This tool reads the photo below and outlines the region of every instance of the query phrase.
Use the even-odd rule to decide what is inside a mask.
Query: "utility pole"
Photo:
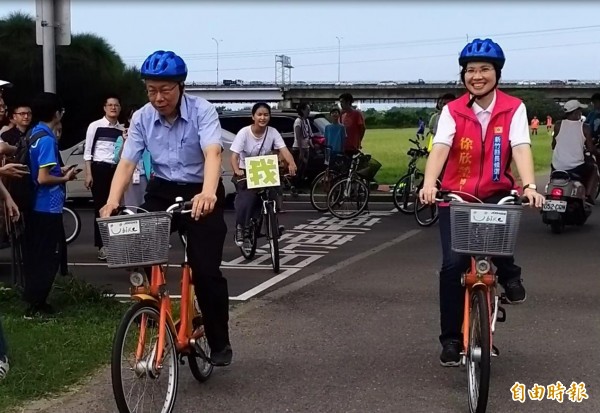
[[[343,39],[343,37],[340,37],[336,36],[336,38],[338,42],[338,83],[340,82],[341,74],[340,76],[341,70],[341,39]]]
[[[223,41],[222,40],[218,40],[213,37],[212,40],[215,42],[216,46],[217,53],[216,56],[216,86],[219,86],[219,43]]]
[[[54,5],[54,0],[43,0],[43,19],[41,22],[43,33],[43,68],[44,90],[46,92],[56,93],[56,72],[55,49],[55,36]]]
[[[56,93],[56,45],[69,45],[71,41],[70,22],[70,0],[36,0],[36,44],[42,45],[43,57],[43,69],[44,91],[47,92]]]

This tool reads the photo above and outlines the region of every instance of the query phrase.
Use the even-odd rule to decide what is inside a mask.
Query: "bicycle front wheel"
[[[334,184],[329,192],[327,200],[328,208],[332,215],[340,219],[350,219],[358,216],[366,209],[370,192],[368,187],[363,180],[354,178],[349,183],[347,179],[341,180]]]
[[[491,360],[491,343],[489,310],[487,292],[482,288],[477,288],[472,293],[471,300],[469,342],[469,346],[467,350],[467,366],[469,401],[469,408],[471,413],[485,413],[487,406],[490,382]]]
[[[140,302],[131,306],[124,316],[118,329],[113,344],[111,367],[111,373],[113,392],[119,413],[172,413],[175,403],[178,385],[178,366],[174,332],[167,324],[162,359],[158,364],[156,359],[158,349],[160,316],[158,310],[152,305],[145,302]]]
[[[79,215],[76,211],[66,207],[63,207],[63,225],[65,233],[66,243],[69,244],[73,242],[79,236],[81,229],[81,219]]]
[[[272,262],[273,269],[275,273],[279,273],[280,269],[279,237],[279,230],[278,223],[275,212],[269,203],[267,207],[266,228],[266,232],[268,237]]]

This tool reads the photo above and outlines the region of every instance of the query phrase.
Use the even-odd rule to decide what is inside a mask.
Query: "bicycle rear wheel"
[[[201,330],[203,331],[201,337],[197,339],[195,353],[188,356],[189,367],[194,378],[200,382],[204,382],[208,380],[213,372],[214,366],[210,361],[210,357],[211,351],[205,334],[203,320],[195,294],[194,286],[191,286],[190,293],[194,299],[193,298],[194,312],[192,322],[194,332]]]
[[[369,189],[362,179],[353,178],[349,183],[347,179],[340,180],[334,184],[329,192],[327,200],[328,208],[332,215],[340,219],[351,219],[361,214],[367,207],[369,195]]]
[[[437,202],[430,205],[426,205],[421,202],[418,194],[420,190],[423,186],[422,182],[418,187],[416,191],[415,200],[415,218],[417,222],[420,226],[427,227],[433,225],[438,221],[439,217],[438,212],[439,212]]]
[[[402,213],[408,215],[415,213],[415,201],[418,194],[416,189],[421,185],[423,178],[423,174],[417,170],[414,174],[414,179],[411,174],[408,174],[399,179],[395,185],[393,191],[393,201],[396,208]]]
[[[69,244],[73,242],[79,235],[81,231],[81,219],[79,215],[76,211],[71,209],[67,207],[63,207],[63,227],[64,225],[66,243]]]
[[[273,269],[275,273],[279,273],[280,269],[279,237],[279,230],[278,223],[275,212],[273,210],[271,204],[267,204],[266,231],[269,243]]]
[[[325,170],[315,177],[311,187],[310,200],[312,207],[319,212],[325,212],[328,210],[327,205],[327,195],[330,189],[340,175],[330,170]]]
[[[167,324],[164,344],[162,365],[161,369],[156,369],[156,358],[158,343],[158,330],[160,322],[159,312],[154,306],[144,302],[138,302],[130,307],[124,316],[118,328],[113,344],[111,366],[112,387],[119,413],[171,413],[174,407],[177,393],[179,368],[175,343],[175,334]]]
[[[471,294],[470,326],[469,337],[469,346],[467,350],[467,368],[469,400],[469,408],[471,413],[485,413],[487,406],[490,382],[491,360],[491,347],[490,320],[488,298],[486,291],[482,288],[476,288]]]

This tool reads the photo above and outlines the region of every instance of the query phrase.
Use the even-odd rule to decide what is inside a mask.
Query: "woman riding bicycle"
[[[271,109],[269,105],[261,102],[254,105],[252,111],[253,124],[243,128],[238,132],[231,146],[231,165],[236,178],[245,177],[245,159],[249,157],[265,155],[270,153],[274,150],[278,150],[288,165],[289,174],[294,176],[297,168],[292,155],[280,134],[275,128],[268,126],[271,114]],[[243,246],[244,233],[250,224],[250,220],[254,217],[259,200],[257,191],[248,189],[244,184],[236,184],[237,194],[235,199],[236,221],[235,243],[239,246]]]
[[[540,208],[545,198],[536,191],[533,159],[531,149],[526,109],[522,101],[497,89],[505,59],[502,48],[490,39],[475,39],[464,47],[460,55],[461,79],[468,92],[445,106],[442,111],[431,151],[426,166],[423,188],[420,192],[421,201],[427,204],[434,203],[438,191],[436,180],[444,170],[442,180],[442,190],[459,191],[459,195],[467,200],[495,203],[517,186],[509,168],[513,158],[523,183],[523,195],[528,198],[532,206]],[[440,296],[441,334],[439,338],[443,348],[440,358],[442,366],[459,366],[462,337],[461,330],[464,300],[464,288],[461,284],[461,276],[470,263],[468,256],[459,256],[451,251],[450,226],[450,215],[448,206],[439,205],[439,218],[443,260],[440,272]],[[515,265],[513,257],[493,258],[497,271],[499,283],[503,286],[507,300],[512,303],[523,303],[526,298],[526,292],[522,284],[520,267]]]

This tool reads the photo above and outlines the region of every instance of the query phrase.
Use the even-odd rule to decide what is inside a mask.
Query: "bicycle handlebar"
[[[167,208],[166,211],[172,214],[186,214],[191,213],[191,210],[193,203],[192,201],[183,201],[183,198],[177,196],[176,202]],[[119,206],[113,213],[113,215],[125,214],[126,215],[133,215],[136,213],[131,210],[131,207],[142,211],[147,213],[149,211],[139,207],[123,206]]]
[[[521,205],[525,206],[529,205],[529,201],[527,197],[521,196],[518,195],[517,191],[512,190],[510,195],[504,197],[499,201],[498,201],[497,205]],[[457,194],[451,191],[438,191],[435,198],[436,202],[448,202],[455,201],[463,203],[469,203]]]

